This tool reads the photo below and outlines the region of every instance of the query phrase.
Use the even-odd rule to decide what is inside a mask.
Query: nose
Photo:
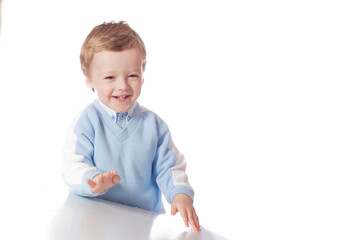
[[[121,77],[120,79],[119,77],[116,84],[118,85],[116,86],[118,90],[127,90],[129,87],[128,83],[127,78]]]

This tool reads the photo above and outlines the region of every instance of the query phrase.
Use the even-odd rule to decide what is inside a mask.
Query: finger
[[[196,227],[197,230],[200,231],[200,226],[199,219],[196,213],[195,209],[193,209],[193,215],[194,223]]]
[[[113,178],[116,174],[117,173],[116,170],[111,170],[107,172],[106,171],[104,178],[105,176],[105,182],[106,182],[110,181],[112,185],[113,183],[114,185]]]
[[[178,211],[175,205],[172,204],[171,207],[171,215],[175,215]]]
[[[199,220],[198,216],[196,214],[195,218],[196,226],[197,226],[199,231],[201,231]]]
[[[195,211],[190,214],[189,215],[189,220],[191,225],[194,230],[199,231],[200,231],[200,227],[199,223],[198,218]]]
[[[105,174],[100,174],[98,178],[98,182],[100,183],[104,183],[105,176],[103,175]]]
[[[116,174],[113,178],[113,184],[115,184],[121,180],[119,176],[117,175]]]
[[[189,210],[188,211],[188,217],[190,224],[191,225],[193,229],[197,229],[194,217],[194,215],[193,211]]]
[[[94,181],[96,183],[102,182],[100,181],[101,179],[102,174],[99,174],[97,175],[94,177],[93,177],[92,181]]]
[[[104,173],[104,177],[106,178],[110,176],[111,175],[111,171],[108,171]]]
[[[181,215],[184,222],[186,226],[186,227],[190,227],[189,226],[188,216],[186,211],[180,211],[180,215]]]
[[[194,216],[190,215],[189,217],[189,221],[191,226],[193,229],[197,230],[197,228],[194,218]]]
[[[118,174],[117,173],[117,171],[115,170],[111,170],[107,172],[106,171],[107,176],[110,176]]]
[[[96,185],[96,183],[88,178],[87,177],[86,181],[89,186],[91,189],[95,187]]]

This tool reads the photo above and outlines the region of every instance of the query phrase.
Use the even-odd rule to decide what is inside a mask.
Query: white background
[[[169,125],[176,145],[188,159],[188,174],[196,193],[195,206],[203,226],[230,239],[359,239],[360,209],[360,162],[359,150],[360,138],[360,72],[360,8],[356,1],[141,1],[88,1],[3,0],[0,42],[0,74],[1,204],[2,234],[17,234],[28,237],[38,233],[39,226],[45,228],[55,206],[65,198],[68,192],[61,179],[60,156],[68,124],[85,105],[96,97],[86,86],[80,69],[79,56],[81,44],[93,27],[105,21],[125,20],[139,33],[146,45],[148,54],[144,86],[139,102],[160,115]]]

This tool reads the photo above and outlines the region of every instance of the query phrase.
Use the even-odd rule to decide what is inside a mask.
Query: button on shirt
[[[124,129],[130,120],[136,106],[136,103],[134,103],[132,107],[126,112],[119,113],[110,108],[104,104],[99,100],[98,100],[101,105],[108,113],[112,120],[116,123],[123,129]]]

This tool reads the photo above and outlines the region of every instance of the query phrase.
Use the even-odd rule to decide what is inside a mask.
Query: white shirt
[[[127,111],[128,114],[126,118],[122,119],[119,122],[117,116],[117,112],[104,104],[98,99],[98,101],[100,104],[106,111],[114,122],[118,124],[120,127],[124,128],[129,121],[130,121],[134,111],[137,104],[137,102],[135,102],[131,108]],[[118,113],[121,114],[123,113]]]

